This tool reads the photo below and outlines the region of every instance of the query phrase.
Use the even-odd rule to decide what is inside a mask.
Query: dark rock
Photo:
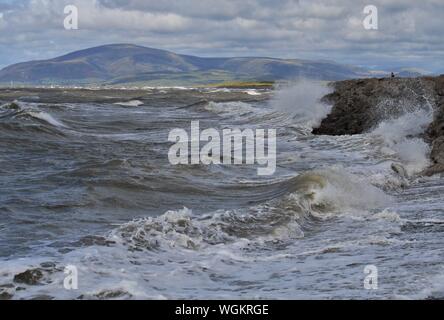
[[[2,284],[4,285],[0,285],[0,300],[9,300],[13,298],[13,293],[11,293],[15,291],[15,286],[12,284]]]
[[[41,270],[37,269],[29,269],[22,273],[18,274],[14,276],[14,282],[19,283],[30,285],[36,285],[40,284],[40,280],[42,280],[43,276],[43,274]]]
[[[93,245],[100,246],[109,246],[115,244],[115,242],[107,239],[104,237],[99,236],[95,236],[89,235],[91,236],[85,236],[75,243],[76,246],[95,246]]]
[[[43,301],[48,300],[54,300],[54,297],[47,295],[39,295],[32,297],[31,300]]]
[[[130,298],[133,296],[132,295],[125,291],[117,289],[118,290],[105,290],[95,295],[98,299],[117,299]]]
[[[334,92],[324,97],[323,101],[333,105],[332,111],[321,123],[320,127],[313,130],[313,134],[326,135],[347,135],[360,134],[370,130],[376,126],[380,121],[392,117],[396,117],[405,112],[405,107],[409,108],[419,104],[426,104],[425,96],[434,96],[434,83],[433,78],[405,78],[373,79],[366,79],[348,80],[333,83]]]
[[[432,164],[430,168],[424,173],[427,175],[432,175],[444,172],[444,75],[435,78],[435,90],[437,94],[436,101],[436,107],[434,120],[430,126],[427,132],[428,136],[428,141],[430,141],[432,146],[431,157]]]
[[[0,291],[0,300],[8,300],[12,299],[13,295],[5,291]]]
[[[94,300],[98,299],[102,300],[115,299],[128,299],[133,298],[131,294],[125,291],[118,289],[114,290],[110,289],[112,290],[105,290],[101,291],[98,293],[90,295],[81,295],[76,298],[78,300]]]
[[[44,262],[40,264],[41,267],[45,269],[54,269],[56,268],[56,264],[52,262]]]
[[[444,172],[444,75],[437,77],[402,78],[366,79],[349,80],[332,83],[334,92],[324,97],[323,101],[333,105],[332,112],[322,121],[320,126],[312,131],[316,135],[349,135],[365,133],[377,126],[382,120],[398,117],[406,112],[413,111],[416,106],[431,104],[435,106],[433,122],[423,137],[432,146],[431,157],[432,166],[424,173],[430,175]]]

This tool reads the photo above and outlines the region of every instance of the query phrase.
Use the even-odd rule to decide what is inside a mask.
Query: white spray
[[[322,120],[328,115],[331,110],[331,106],[321,102],[322,97],[331,92],[331,90],[325,82],[302,79],[293,84],[284,86],[277,91],[271,102],[273,107],[277,111],[291,115],[297,123],[312,128],[318,126]]]
[[[429,164],[429,156],[430,149],[428,145],[423,139],[417,136],[424,132],[433,119],[433,114],[430,110],[420,109],[411,113],[407,113],[398,118],[384,121],[379,124],[371,133],[372,136],[378,136],[383,138],[384,143],[389,149],[385,149],[386,153],[396,154],[405,166],[409,175],[417,173],[425,169]]]

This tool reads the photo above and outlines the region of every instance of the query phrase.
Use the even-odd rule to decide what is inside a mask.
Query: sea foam
[[[323,82],[308,80],[303,79],[289,85],[286,85],[278,89],[271,101],[271,105],[275,110],[289,115],[299,124],[312,128],[318,126],[322,120],[328,115],[331,110],[331,106],[321,101],[322,97],[331,92],[331,89]]]

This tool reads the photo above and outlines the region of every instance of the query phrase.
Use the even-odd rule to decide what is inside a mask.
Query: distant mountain
[[[394,68],[390,69],[390,71],[379,70],[375,70],[369,71],[372,76],[375,77],[390,77],[392,72],[393,72],[396,77],[405,78],[409,78],[425,76],[430,75],[428,76],[434,75],[433,73],[423,69],[417,68],[401,67],[397,67],[399,68]]]
[[[431,73],[425,70],[417,68],[407,68],[403,67],[395,70],[395,72],[396,76],[401,77],[418,77],[426,75],[430,75]]]
[[[25,62],[12,65],[0,70],[0,83],[7,83],[11,82],[33,84],[89,84],[93,83],[108,84],[142,84],[205,84],[224,81],[271,81],[291,79],[302,77],[323,80],[336,80],[368,76],[370,74],[365,69],[336,63],[328,61],[314,61],[291,59],[282,59],[254,57],[230,58],[206,58],[177,54],[167,51],[128,44],[112,44],[74,52],[54,59]]]

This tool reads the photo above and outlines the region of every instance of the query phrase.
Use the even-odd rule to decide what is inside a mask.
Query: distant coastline
[[[331,61],[319,60],[285,59],[266,57],[237,57],[227,58],[215,57],[207,58],[178,54],[168,51],[127,44],[112,44],[73,52],[53,59],[24,62],[11,65],[0,70],[0,82],[1,86],[42,85],[48,86],[55,85],[97,85],[162,86],[188,86],[217,85],[227,83],[252,82],[270,82],[286,80],[294,80],[300,78],[331,81],[388,75],[387,71],[377,71],[350,65],[341,64]],[[400,71],[399,76],[419,76],[417,72]]]

